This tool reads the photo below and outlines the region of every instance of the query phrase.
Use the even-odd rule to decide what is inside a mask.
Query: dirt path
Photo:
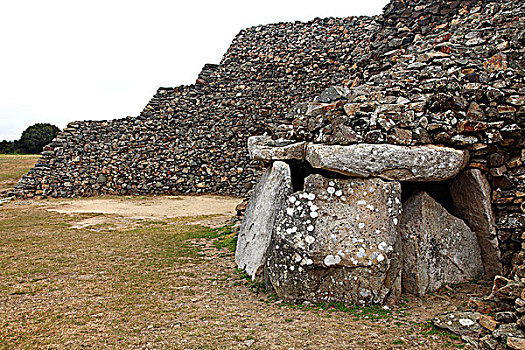
[[[124,197],[112,198],[78,199],[56,202],[45,209],[49,211],[69,214],[90,213],[103,214],[100,216],[86,219],[76,223],[75,228],[80,228],[107,223],[120,223],[119,228],[124,224],[130,225],[138,219],[146,219],[159,220],[184,217],[197,217],[209,216],[198,220],[190,220],[191,223],[211,227],[219,227],[227,224],[235,212],[236,205],[240,203],[241,199],[232,197],[204,195],[202,196],[190,196]]]

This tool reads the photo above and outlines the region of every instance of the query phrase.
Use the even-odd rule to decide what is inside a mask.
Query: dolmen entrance
[[[342,302],[362,305],[392,303],[398,299],[402,291],[423,295],[447,284],[463,282],[485,274],[493,276],[502,270],[490,198],[490,186],[481,171],[474,169],[465,170],[470,152],[442,146],[405,146],[386,144],[327,145],[286,140],[273,140],[267,136],[254,136],[249,139],[248,148],[251,157],[262,161],[267,167],[250,200],[239,233],[235,257],[238,265],[254,279],[262,280],[273,287],[280,298],[291,301]]]

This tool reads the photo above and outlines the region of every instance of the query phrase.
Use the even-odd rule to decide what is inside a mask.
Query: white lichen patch
[[[335,265],[341,262],[341,257],[337,255],[335,256],[331,255],[327,255],[324,260],[324,264],[327,266],[330,266]]]
[[[365,226],[365,224],[363,223],[359,223],[358,226],[359,229],[363,229]]]
[[[335,193],[335,194],[337,197],[341,197],[342,195],[342,191],[341,190],[337,190]]]
[[[475,324],[475,322],[473,320],[469,319],[459,319],[458,322],[459,322],[461,326],[468,327],[469,327]]]
[[[313,225],[309,225],[308,227],[307,225],[307,231],[312,232],[314,230],[314,226]]]
[[[313,264],[313,260],[309,258],[304,258],[301,263],[301,265],[311,265]]]
[[[355,203],[358,205],[365,205],[368,203],[364,200],[360,200]]]
[[[318,213],[314,211],[313,210],[310,214],[311,217],[313,218],[317,218],[318,217]]]
[[[291,204],[292,202],[292,204],[297,200],[295,196],[290,196],[292,197],[288,197],[290,198],[288,199]]]
[[[313,236],[307,235],[305,238],[306,242],[309,244],[311,244],[315,242],[315,238]]]
[[[328,194],[332,195],[333,194],[334,194],[336,190],[335,189],[334,187],[328,187],[327,190]]]
[[[289,216],[293,216],[294,212],[294,208],[287,208],[286,211]]]
[[[358,258],[362,258],[361,259],[366,257],[366,253],[365,249],[361,247],[358,251],[356,255]]]
[[[287,228],[286,231],[287,234],[292,234],[297,232],[297,227],[293,227],[291,228]]]

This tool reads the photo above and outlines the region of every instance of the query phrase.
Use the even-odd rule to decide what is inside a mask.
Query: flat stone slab
[[[383,303],[396,300],[400,293],[400,275],[401,271],[400,238],[397,229],[401,213],[401,188],[399,182],[387,182],[380,179],[330,179],[316,174],[307,177],[304,184],[304,190],[291,194],[283,204],[277,220],[268,254],[265,276],[282,299],[296,301],[329,302],[333,301],[365,305],[375,303]]]
[[[444,284],[452,284],[464,282],[475,278],[483,273],[483,266],[481,258],[481,251],[476,236],[464,222],[448,213],[444,208],[425,192],[417,192],[408,199],[403,205],[403,214],[400,227],[403,249],[403,267],[402,282],[404,290],[421,296],[427,293],[438,289]]]
[[[251,158],[254,159],[269,162],[277,160],[305,160],[306,142],[292,142],[285,140],[273,140],[268,136],[253,136],[248,138],[248,150]]]
[[[235,259],[238,266],[243,269],[254,279],[261,273],[264,266],[266,255],[266,250],[270,243],[272,230],[279,210],[289,194],[292,192],[291,174],[289,166],[285,162],[276,161],[266,171],[261,178],[255,189],[247,207],[244,218],[239,231],[235,255]]]
[[[458,150],[452,148],[435,146],[403,146],[384,144],[359,144],[346,146],[311,144],[307,144],[306,159],[313,167],[328,170],[355,177],[379,177],[390,180],[405,181],[443,181],[455,177],[468,163],[469,156],[468,151]]]
[[[494,215],[490,201],[491,195],[490,185],[485,177],[479,169],[469,169],[461,173],[451,181],[449,185],[455,211],[455,215],[464,220],[469,227],[476,233],[478,241],[480,245],[485,272],[485,277],[493,277],[502,273],[501,255],[499,250]]]

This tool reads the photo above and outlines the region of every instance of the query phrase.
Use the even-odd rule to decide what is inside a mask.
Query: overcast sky
[[[52,123],[63,129],[68,122],[77,120],[112,119],[138,115],[159,87],[194,83],[204,63],[219,63],[234,36],[242,29],[256,25],[286,21],[307,21],[319,17],[343,17],[353,15],[378,15],[389,0],[367,0],[297,1],[275,0],[255,1],[243,0],[212,1],[118,0],[92,0],[88,1],[56,0],[15,0],[0,2],[0,140],[17,140],[24,129],[35,123]]]

